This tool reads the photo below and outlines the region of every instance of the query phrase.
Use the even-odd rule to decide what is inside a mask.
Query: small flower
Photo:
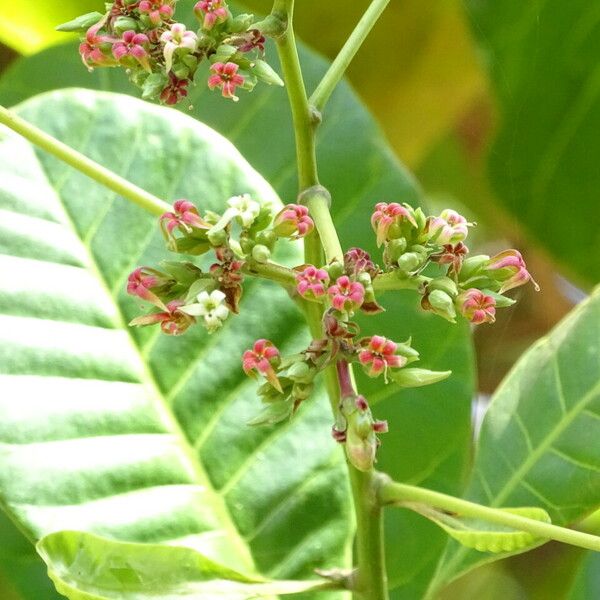
[[[363,366],[368,376],[372,377],[376,377],[382,373],[386,376],[388,368],[399,368],[405,366],[407,362],[407,358],[396,353],[398,346],[396,343],[382,336],[375,335],[360,342],[363,349],[359,351],[358,356],[359,361]]]
[[[185,313],[181,309],[183,301],[175,300],[168,303],[164,312],[155,313],[138,317],[129,322],[131,326],[145,326],[160,323],[161,329],[165,334],[172,335],[182,335],[195,321],[194,317]]]
[[[149,55],[147,49],[149,43],[149,39],[145,34],[137,33],[132,30],[123,32],[122,39],[114,44],[112,48],[113,57],[119,62],[128,57],[134,58],[146,71],[151,72],[151,68],[149,62]]]
[[[404,221],[409,223],[416,228],[417,224],[413,216],[408,208],[397,203],[385,203],[381,202],[376,204],[374,212],[371,217],[371,224],[377,236],[377,245],[381,246],[383,242],[389,239],[390,228],[394,225],[400,226]]]
[[[344,266],[345,270],[348,275],[358,276],[361,272],[367,272],[373,280],[380,270],[373,262],[369,254],[365,251],[357,247],[352,247],[344,255]]]
[[[467,237],[469,224],[465,218],[455,211],[451,209],[444,209],[439,217],[429,217],[427,224],[427,230],[431,241],[439,245],[454,244],[461,242]]]
[[[464,260],[469,251],[466,245],[461,242],[454,244],[444,244],[441,251],[430,256],[430,259],[434,262],[441,265],[450,265],[448,272],[459,273],[461,269]]]
[[[150,290],[160,284],[157,276],[148,269],[144,267],[139,267],[129,275],[126,289],[128,294],[135,296],[152,303],[166,311],[166,307],[162,300]]]
[[[170,30],[164,31],[159,40],[164,44],[163,53],[165,60],[166,73],[170,72],[173,65],[173,56],[176,50],[180,49],[184,49],[189,52],[194,52],[197,48],[197,35],[192,31],[188,31],[185,25],[181,23],[175,23],[171,25]]]
[[[83,64],[89,69],[95,66],[111,66],[115,64],[114,59],[109,54],[105,53],[104,48],[105,47],[116,41],[116,39],[107,35],[99,35],[99,32],[103,26],[105,19],[90,27],[87,31],[84,42],[80,44],[79,49]]]
[[[329,281],[329,276],[326,270],[318,268],[312,265],[308,265],[304,270],[296,275],[297,286],[296,289],[301,296],[308,299],[316,299],[325,295],[326,291],[325,287]]]
[[[262,54],[264,53],[266,40],[264,35],[257,29],[252,29],[244,33],[240,34],[239,38],[242,40],[240,45],[238,45],[238,51],[246,53],[256,49]]]
[[[314,223],[312,219],[309,215],[308,208],[304,206],[295,204],[288,204],[276,215],[273,222],[274,224],[273,231],[280,237],[285,237],[293,239],[299,239],[309,234],[314,228]]]
[[[204,290],[197,295],[197,302],[192,304],[181,307],[181,311],[189,315],[203,317],[205,326],[209,333],[213,333],[223,325],[223,321],[229,316],[229,310],[224,303],[226,296],[221,290],[213,290],[210,294]]]
[[[182,98],[187,96],[188,92],[187,88],[189,84],[189,79],[178,79],[171,71],[169,74],[169,82],[163,89],[160,94],[160,100],[168,105],[176,105]]]
[[[247,228],[251,226],[260,213],[261,207],[257,201],[252,200],[248,194],[244,194],[230,198],[227,203],[230,208],[227,212],[228,212],[235,217],[241,222],[242,226]]]
[[[531,281],[538,292],[540,287],[533,279],[528,271],[521,254],[516,250],[510,249],[502,252],[496,255],[490,259],[486,267],[487,271],[494,271],[489,275],[501,284],[499,291],[500,294]]]
[[[168,21],[174,15],[174,10],[169,1],[159,0],[142,0],[138,6],[140,13],[147,15],[150,22],[154,27],[161,25],[164,21]]]
[[[496,303],[495,299],[491,296],[485,294],[481,291],[472,287],[458,296],[456,300],[457,306],[464,317],[474,324],[491,323],[495,322]]]
[[[355,309],[360,308],[364,300],[365,290],[361,283],[351,281],[349,277],[344,275],[338,278],[335,285],[331,286],[327,291],[331,301],[332,306],[339,311],[344,311],[352,313]]]
[[[203,28],[207,30],[211,30],[215,24],[225,22],[229,16],[227,5],[223,0],[200,0],[194,7],[194,11],[198,18],[203,19]]]
[[[208,78],[208,87],[212,90],[216,88],[222,88],[222,97],[230,98],[234,101],[240,100],[235,94],[236,87],[244,83],[244,77],[238,74],[239,66],[232,62],[223,63],[218,61],[209,68],[213,74]]]
[[[176,228],[183,233],[188,234],[192,233],[194,229],[202,230],[206,230],[210,229],[210,225],[200,217],[198,210],[194,204],[187,200],[176,200],[173,205],[173,210],[162,214],[159,219],[160,227],[166,240],[173,240],[173,232]]]
[[[280,361],[280,354],[278,349],[269,340],[263,339],[259,339],[254,344],[252,350],[246,350],[243,355],[242,360],[243,371],[249,376],[254,376],[253,371],[257,372],[264,376],[274,388],[283,393],[281,385],[274,369],[274,367],[278,366]]]

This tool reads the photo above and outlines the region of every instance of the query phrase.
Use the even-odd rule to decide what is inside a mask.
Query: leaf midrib
[[[249,549],[244,542],[236,526],[223,498],[217,493],[204,467],[193,450],[181,426],[172,413],[169,405],[161,390],[153,373],[144,359],[141,351],[136,342],[126,321],[121,307],[112,294],[107,282],[89,246],[80,236],[60,193],[56,192],[58,203],[64,219],[63,224],[69,227],[80,242],[84,250],[88,269],[98,282],[106,296],[114,306],[116,315],[115,322],[116,328],[123,330],[127,333],[127,338],[133,351],[140,363],[142,372],[142,379],[141,383],[147,386],[151,395],[150,399],[163,421],[172,432],[178,441],[178,445],[188,460],[195,474],[199,484],[204,485],[212,500],[211,506],[216,512],[220,522],[231,535],[231,539],[239,550],[241,559],[246,563],[251,572],[257,571]],[[44,163],[37,157],[36,149],[36,158],[46,178],[49,188],[54,189]]]

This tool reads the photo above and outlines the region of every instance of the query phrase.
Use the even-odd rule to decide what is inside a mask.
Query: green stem
[[[371,4],[348,39],[311,96],[309,101],[311,106],[317,111],[321,112],[335,88],[343,77],[346,70],[380,16],[387,6],[390,0],[373,0]]]
[[[295,272],[291,269],[273,262],[261,263],[254,261],[248,261],[244,266],[242,270],[247,274],[253,276],[273,281],[280,284],[285,287],[294,287],[296,284]]]
[[[160,215],[165,212],[171,210],[171,206],[167,203],[92,160],[29,123],[0,105],[0,123],[5,125],[45,151],[68,164],[84,174],[128,200],[138,205],[153,214]]]
[[[310,264],[321,265],[324,248],[327,260],[343,260],[343,252],[329,210],[330,197],[326,190],[319,186],[316,161],[315,130],[319,120],[314,118],[309,106],[296,47],[293,30],[293,16],[294,0],[276,0],[271,14],[285,24],[285,32],[277,38],[278,51],[290,103],[295,132],[300,194],[300,201],[307,205],[317,230],[305,238],[305,261]],[[385,571],[381,510],[374,498],[373,473],[362,473],[348,463],[357,527],[356,535],[358,576],[355,597],[364,600],[388,600]],[[321,305],[314,303],[306,303],[306,315],[311,335],[318,340],[323,336],[322,324],[323,310]],[[325,384],[334,415],[338,410],[340,393],[335,364],[325,370]]]
[[[378,498],[381,505],[398,504],[405,502],[417,502],[440,509],[453,512],[465,517],[476,518],[497,524],[528,532],[540,538],[550,539],[576,546],[600,552],[600,537],[531,519],[497,509],[484,506],[438,492],[392,481],[385,474],[378,474],[379,483],[378,488]]]
[[[373,287],[376,292],[380,292],[396,290],[410,289],[417,290],[422,285],[432,280],[427,276],[401,277],[397,272],[393,271],[391,272],[379,275],[373,280]]]

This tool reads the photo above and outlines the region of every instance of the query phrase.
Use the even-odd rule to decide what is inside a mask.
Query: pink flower
[[[370,377],[375,377],[386,372],[388,368],[399,368],[404,366],[408,362],[405,356],[395,354],[397,347],[396,343],[382,336],[375,335],[361,341],[362,350],[358,354],[359,361],[363,366]],[[368,371],[365,367],[369,367]]]
[[[276,389],[281,392],[283,391],[274,369],[279,363],[280,352],[269,340],[263,339],[259,339],[254,344],[252,349],[244,352],[242,359],[242,364],[244,372],[249,376],[253,376],[253,370],[264,376],[271,385]]]
[[[427,229],[431,241],[440,245],[455,244],[462,241],[467,237],[469,224],[465,218],[455,211],[451,209],[446,209],[437,217],[429,217],[427,224]]]
[[[209,30],[213,28],[215,24],[225,22],[229,16],[229,12],[226,3],[222,0],[200,0],[194,7],[194,11],[198,18],[203,19],[203,28]]]
[[[196,321],[194,317],[183,312],[179,308],[185,304],[177,299],[168,303],[165,311],[142,316],[134,319],[130,322],[130,326],[145,326],[160,323],[161,329],[165,334],[177,336],[182,334]]]
[[[388,238],[390,228],[394,225],[399,225],[406,221],[416,228],[417,224],[409,209],[397,203],[385,203],[381,202],[376,204],[374,213],[372,214],[371,221],[372,226],[377,236],[377,245],[381,246]]]
[[[212,90],[216,88],[222,88],[222,97],[230,98],[234,101],[240,100],[235,94],[236,87],[244,84],[244,76],[237,74],[239,67],[237,64],[230,62],[225,63],[219,62],[211,65],[210,70],[213,74],[208,79],[208,87]]]
[[[99,35],[98,33],[104,24],[104,18],[100,22],[94,25],[87,30],[84,42],[79,45],[79,52],[83,62],[86,67],[91,69],[94,66],[110,66],[115,64],[114,59],[104,52],[102,46],[115,42],[116,39],[107,35]]]
[[[442,248],[438,253],[431,255],[431,261],[441,265],[451,265],[449,268],[449,273],[458,273],[460,270],[464,259],[469,251],[466,245],[459,241],[457,244],[444,244]]]
[[[172,105],[176,104],[184,97],[188,95],[187,87],[189,84],[189,79],[178,79],[171,71],[169,74],[169,82],[165,88],[161,91],[160,98],[161,101],[168,105]]]
[[[195,229],[208,230],[212,226],[205,222],[200,216],[197,209],[194,204],[187,200],[179,200],[173,203],[173,212],[169,212],[163,213],[159,219],[161,229],[166,239],[172,239],[173,230],[177,228],[184,233],[189,234]]]
[[[475,288],[471,288],[464,292],[457,297],[456,302],[462,315],[474,324],[491,323],[495,322],[495,310],[496,302],[493,297],[485,294],[481,291]]]
[[[309,234],[314,229],[314,223],[312,219],[309,215],[308,208],[302,205],[288,204],[275,216],[273,229],[276,234],[281,237],[287,237],[293,239],[299,239]]]
[[[377,275],[378,269],[371,259],[369,254],[365,251],[357,247],[352,247],[344,255],[344,267],[347,273],[356,276],[362,272],[368,273],[372,279]]]
[[[149,64],[149,55],[147,51],[149,40],[145,34],[139,34],[132,30],[123,33],[122,39],[114,44],[112,48],[112,52],[115,59],[120,63],[124,57],[133,57],[146,71],[151,72],[151,68]]]
[[[266,41],[265,37],[258,29],[252,29],[244,33],[240,34],[240,36],[244,41],[238,46],[238,50],[245,53],[257,49],[260,53],[264,53],[264,46]]]
[[[324,296],[326,292],[326,288],[325,287],[329,281],[329,274],[323,269],[319,269],[313,265],[308,265],[301,273],[296,274],[297,287],[297,291],[303,298],[314,299]]]
[[[525,263],[520,252],[514,249],[508,249],[496,255],[490,259],[486,267],[487,270],[496,272],[490,274],[492,278],[501,283],[499,293],[503,293],[513,288],[523,285],[531,280],[537,292],[539,291],[539,286],[533,279],[528,271]]]
[[[168,21],[173,16],[174,12],[173,8],[169,0],[142,0],[138,6],[140,13],[148,15],[149,20],[152,25],[157,26],[161,25],[163,21]]]
[[[331,301],[332,306],[339,311],[343,311],[352,312],[361,306],[364,300],[365,290],[361,283],[351,281],[349,277],[344,275],[338,278],[335,285],[332,285],[327,291]]]
[[[139,267],[129,275],[126,289],[128,294],[135,296],[152,303],[166,311],[166,307],[162,301],[151,289],[159,284],[157,276],[153,274],[145,267]]]

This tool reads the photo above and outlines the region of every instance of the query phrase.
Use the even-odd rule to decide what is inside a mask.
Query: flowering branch
[[[346,70],[373,27],[391,0],[373,0],[371,4],[344,45],[313,93],[309,100],[310,105],[318,112],[322,111],[335,88],[344,76]]]

